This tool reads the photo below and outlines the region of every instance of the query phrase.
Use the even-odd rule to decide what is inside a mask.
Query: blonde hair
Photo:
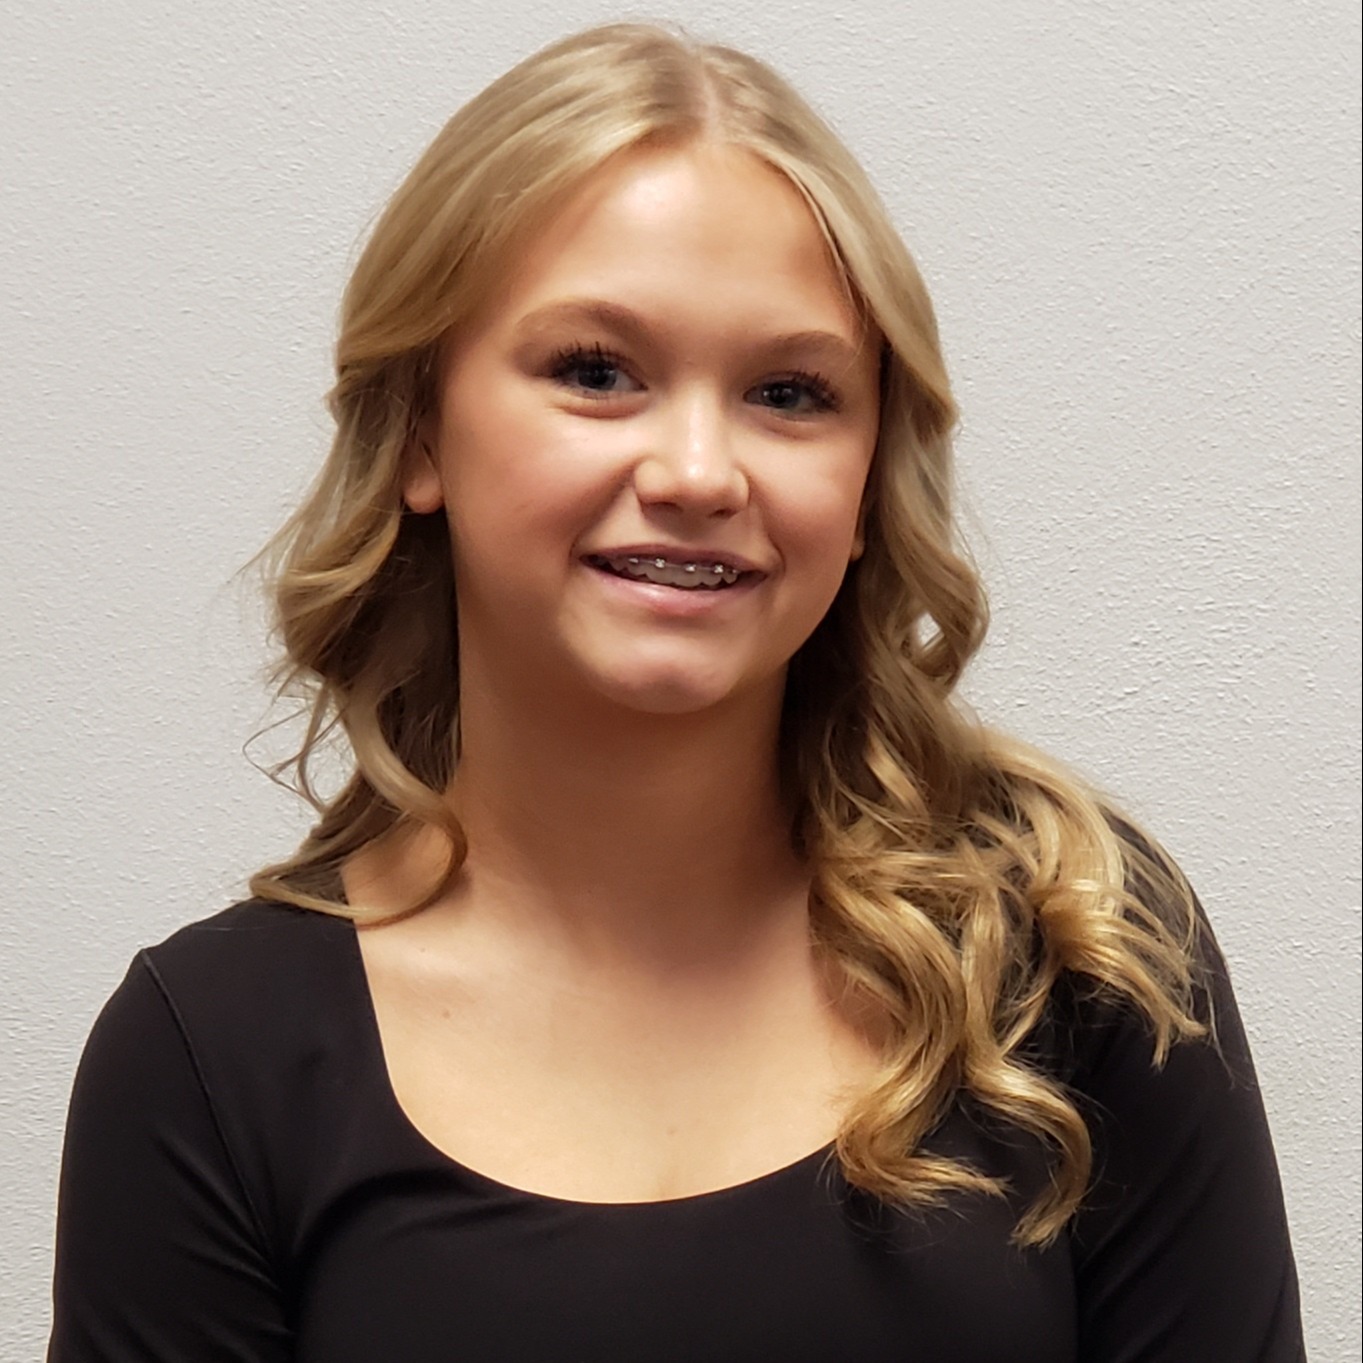
[[[1021,1215],[1014,1238],[1033,1245],[1052,1240],[1079,1204],[1091,1169],[1088,1130],[1060,1082],[1029,1059],[1027,1047],[1064,972],[1133,1003],[1151,1025],[1157,1064],[1175,1041],[1202,1033],[1192,1013],[1194,915],[1189,890],[1172,866],[1118,826],[1100,801],[1046,758],[973,722],[952,700],[953,689],[983,636],[988,615],[979,581],[956,544],[949,438],[956,419],[929,299],[917,270],[860,167],[824,123],[779,76],[751,57],[646,25],[614,24],[572,36],[523,61],[455,114],[400,187],[372,233],[345,294],[330,403],[337,430],[329,458],[308,498],[271,544],[282,691],[307,695],[311,720],[298,754],[283,764],[320,819],[295,854],[251,879],[255,895],[353,918],[338,879],[344,858],[391,831],[434,826],[450,840],[445,876],[410,911],[431,904],[457,873],[467,846],[443,798],[458,759],[458,659],[451,555],[444,518],[406,511],[399,488],[403,459],[432,403],[436,349],[496,284],[500,265],[590,173],[624,149],[710,137],[745,149],[788,177],[814,213],[853,300],[883,338],[881,429],[867,491],[865,545],[827,616],[790,663],[780,745],[794,840],[812,868],[811,929],[853,996],[884,1019],[884,1064],[841,1128],[836,1150],[848,1182],[903,1206],[934,1204],[951,1191],[1004,1192],[1000,1180],[926,1148],[931,1131],[962,1096],[1049,1147],[1052,1178]],[[323,798],[309,780],[309,758],[338,724],[351,746],[354,770],[339,793]]]

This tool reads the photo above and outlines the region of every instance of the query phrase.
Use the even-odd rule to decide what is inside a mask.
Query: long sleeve
[[[139,956],[101,1014],[89,1038],[75,1081],[68,1120],[59,1192],[53,1326],[47,1363],[187,1363],[286,1363],[292,1356],[290,1335],[272,1279],[261,1228],[236,1170],[185,1037],[145,955]]]
[[[1128,1010],[1111,1008],[1097,1022],[1090,1013],[1078,1083],[1095,1140],[1095,1183],[1072,1237],[1079,1306],[1079,1356],[1090,1363],[1298,1363],[1304,1358],[1296,1276],[1276,1164],[1254,1069],[1223,959],[1208,931],[1204,938],[1208,983],[1202,999],[1214,1016],[1218,1046],[1198,1041],[1177,1045],[1162,1070],[1152,1069],[1152,1038]]]

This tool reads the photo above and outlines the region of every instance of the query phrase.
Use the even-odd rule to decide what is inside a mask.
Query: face
[[[516,261],[494,301],[447,345],[439,380],[438,408],[404,478],[404,498],[415,512],[445,511],[452,535],[462,667],[494,686],[536,678],[549,696],[584,690],[618,705],[658,714],[690,713],[744,698],[779,699],[787,662],[824,616],[859,546],[859,511],[878,428],[878,338],[865,335],[842,292],[822,235],[799,193],[778,173],[738,148],[701,146],[631,153],[596,172]]]

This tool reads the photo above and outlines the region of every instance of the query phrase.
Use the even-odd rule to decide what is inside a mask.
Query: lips
[[[587,559],[597,559],[615,563],[628,559],[661,559],[670,564],[694,564],[708,567],[717,564],[743,574],[748,573],[763,575],[756,564],[732,550],[705,546],[685,546],[649,543],[605,548],[591,551],[582,556]]]
[[[620,577],[685,590],[715,591],[734,585],[740,578],[739,570],[719,562],[672,561],[659,556],[597,556],[588,556],[586,561],[592,566]]]
[[[665,596],[711,598],[752,587],[765,576],[739,555],[720,550],[640,545],[626,549],[616,549],[583,555],[582,562],[604,575],[643,586],[664,589]]]

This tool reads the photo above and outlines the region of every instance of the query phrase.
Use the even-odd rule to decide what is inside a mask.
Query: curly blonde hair
[[[520,63],[456,113],[402,184],[374,229],[345,294],[330,403],[337,429],[330,456],[308,498],[270,545],[282,691],[307,696],[311,720],[298,753],[281,765],[320,816],[295,854],[252,877],[256,896],[361,919],[342,893],[339,867],[353,853],[394,830],[435,827],[449,839],[445,873],[409,911],[431,904],[457,875],[467,844],[444,798],[458,761],[458,659],[451,552],[444,518],[411,514],[400,495],[403,458],[433,405],[437,347],[495,287],[501,265],[594,170],[626,148],[710,138],[743,148],[787,176],[812,210],[855,306],[883,337],[880,432],[866,495],[865,545],[828,614],[790,663],[781,731],[782,774],[792,813],[792,838],[812,869],[811,932],[850,992],[885,1020],[882,1068],[844,1121],[835,1148],[848,1182],[901,1206],[932,1205],[953,1190],[1002,1193],[998,1179],[926,1148],[925,1139],[962,1095],[1049,1148],[1052,1177],[1016,1223],[1019,1244],[1049,1243],[1079,1206],[1091,1169],[1086,1123],[1060,1083],[1029,1060],[1026,1045],[1065,971],[1130,1002],[1149,1020],[1158,1064],[1173,1043],[1204,1031],[1192,1013],[1195,916],[1187,883],[1151,846],[1127,833],[1099,799],[1045,757],[972,721],[951,695],[986,628],[986,603],[953,524],[950,436],[956,420],[931,304],[916,267],[856,160],[784,80],[752,57],[650,25],[614,24],[569,37]],[[308,762],[339,724],[354,756],[350,778],[333,797],[317,793]]]

